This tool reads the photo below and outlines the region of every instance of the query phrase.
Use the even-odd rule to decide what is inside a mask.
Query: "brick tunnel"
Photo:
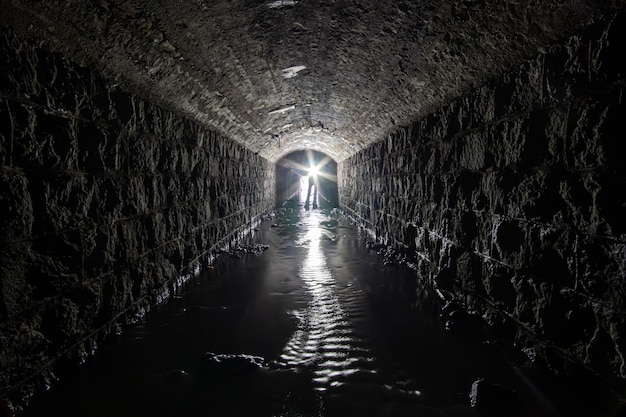
[[[335,181],[320,186],[327,201],[376,240],[408,261],[418,281],[479,316],[503,343],[528,352],[558,374],[576,365],[608,382],[623,405],[626,370],[626,173],[623,161],[626,16],[625,1],[564,0],[519,2],[486,0],[409,2],[339,1],[91,1],[25,2],[2,0],[0,4],[0,223],[0,397],[18,411],[32,393],[44,389],[55,369],[65,362],[81,362],[131,318],[166,299],[174,287],[210,264],[221,250],[245,237],[264,217],[300,191],[308,154],[327,161]]]

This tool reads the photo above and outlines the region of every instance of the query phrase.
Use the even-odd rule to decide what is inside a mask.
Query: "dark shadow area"
[[[289,200],[291,204],[302,203],[305,209],[314,208],[332,208],[338,206],[337,163],[326,154],[315,151],[304,150],[291,153],[280,159],[276,164],[276,197],[277,207]]]
[[[312,210],[286,205],[260,224],[254,234],[246,238],[240,247],[265,249],[227,252],[139,323],[127,327],[72,374],[53,384],[49,391],[35,398],[24,416],[63,415],[69,417],[269,416],[304,417],[366,416],[479,417],[491,416],[536,417],[586,416],[613,417],[624,415],[605,385],[583,370],[572,370],[571,374],[556,375],[539,362],[532,362],[517,351],[497,342],[478,322],[449,304],[440,307],[440,301],[430,287],[418,285],[414,271],[395,265],[384,265],[379,254],[366,246],[367,234],[333,210]]]

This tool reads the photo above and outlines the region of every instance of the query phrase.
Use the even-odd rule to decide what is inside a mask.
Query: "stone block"
[[[3,127],[3,132],[6,132],[7,138],[11,146],[6,148],[10,155],[11,159],[20,158],[21,154],[28,153],[27,149],[35,147],[35,144],[29,144],[29,141],[34,141],[36,118],[36,113],[30,108],[21,104],[9,101],[6,101],[9,119],[7,125]]]
[[[0,344],[11,348],[0,350],[0,366],[2,366],[3,372],[0,376],[3,386],[9,386],[16,381],[21,381],[32,376],[41,370],[42,368],[50,358],[50,343],[39,330],[41,320],[40,315],[35,312],[26,315],[20,320],[12,320],[0,323]]]
[[[518,171],[530,169],[539,166],[543,163],[542,153],[546,143],[539,138],[529,136],[529,127],[527,121],[523,118],[514,120],[510,121],[506,120],[495,125],[489,130],[488,134],[493,145],[491,155],[493,163],[499,168],[507,168]]]
[[[449,115],[445,108],[442,108],[428,115],[420,124],[420,128],[422,139],[427,142],[445,140],[450,138],[450,135],[448,131],[449,127],[448,117]]]
[[[544,74],[543,93],[542,98],[545,105],[562,103],[570,100],[575,97],[588,93],[589,89],[588,56],[588,43],[584,42],[579,35],[570,38],[567,42],[551,49],[548,54],[543,56]]]
[[[11,58],[11,65],[7,68],[14,85],[17,86],[13,89],[14,97],[23,97],[27,99],[31,99],[39,104],[43,105],[46,103],[40,98],[41,90],[40,85],[37,81],[37,63],[40,59],[37,55],[36,48],[30,45],[24,45],[16,38],[14,38],[11,47],[14,48],[14,54]]]
[[[592,303],[577,295],[575,291],[563,292],[567,310],[565,314],[566,323],[564,326],[564,339],[561,343],[562,346],[566,346],[587,345],[593,337],[598,324],[596,314]]]
[[[483,264],[482,284],[493,305],[507,313],[512,313],[516,307],[517,294],[513,280],[514,270],[510,267],[497,262],[486,260]]]
[[[471,129],[473,121],[473,113],[468,101],[463,98],[456,98],[448,107],[450,113],[449,120],[449,130],[452,135]]]
[[[5,318],[16,315],[33,304],[32,297],[33,288],[28,282],[26,275],[33,261],[33,255],[31,251],[31,241],[23,241],[16,243],[3,245],[0,249],[0,278],[0,317]]]
[[[529,166],[539,166],[543,163],[551,165],[564,164],[564,153],[566,145],[567,123],[569,109],[564,106],[559,106],[546,109],[543,109],[532,112],[528,121],[528,140],[531,146],[525,152],[526,158],[532,161]]]
[[[109,117],[112,112],[111,106],[112,106],[109,95],[109,89],[105,83],[105,81],[98,77],[92,75],[90,82],[91,116],[92,114],[91,120],[94,121],[98,120],[103,122],[110,123]]]
[[[478,131],[474,131],[455,142],[457,144],[455,157],[458,158],[458,164],[459,168],[474,171],[483,169],[487,160],[487,144],[485,135]]]
[[[95,189],[93,178],[84,177],[80,175],[68,174],[60,172],[51,172],[43,178],[39,173],[31,172],[28,179],[35,222],[33,228],[33,234],[53,233],[78,226],[89,219],[93,212],[95,202]]]
[[[487,84],[479,88],[473,90],[467,100],[467,104],[463,104],[466,108],[471,109],[471,117],[472,119],[471,128],[482,126],[495,120],[496,116],[496,97],[494,87],[488,84]]]
[[[129,308],[141,298],[144,294],[139,291],[135,292],[135,284],[139,287],[143,284],[139,279],[134,280],[130,270],[126,268],[120,268],[120,269],[101,278],[101,295],[99,307],[96,320],[100,322],[106,322],[117,316]]]
[[[122,155],[121,151],[122,145],[122,138],[112,129],[106,125],[97,125],[93,123],[85,123],[78,121],[76,131],[79,151],[78,162],[78,168],[83,171],[92,174],[99,174],[118,171],[121,166]]]
[[[623,192],[626,188],[626,178],[618,172],[611,171],[597,175],[597,180],[601,187],[596,194],[595,203],[598,211],[599,221],[607,225],[609,236],[619,237],[623,241],[626,234],[626,216],[624,216],[624,210],[626,210],[626,194]]]
[[[57,350],[69,347],[77,341],[88,332],[88,329],[82,321],[80,316],[82,315],[81,307],[68,298],[59,298],[52,300],[46,304],[41,313],[41,325],[39,330],[50,344],[50,348]]]
[[[146,190],[146,184],[143,176],[132,176],[124,180],[127,188],[123,188],[121,191],[123,206],[121,214],[126,217],[132,217],[144,213],[150,209],[149,202],[148,190]]]
[[[33,253],[33,262],[29,271],[28,276],[33,286],[34,293],[38,294],[40,298],[47,298],[63,292],[75,286],[83,280],[81,236],[78,230],[68,230],[57,234],[38,237],[33,242],[31,249]]]
[[[128,168],[130,173],[150,174],[156,172],[162,162],[162,158],[161,154],[162,150],[160,141],[156,138],[140,134],[138,135],[133,135],[128,138]],[[176,160],[174,156],[162,156],[166,159]],[[177,155],[174,151],[170,155]],[[168,163],[171,167],[172,162]]]
[[[582,175],[574,175],[563,178],[560,184],[560,197],[563,201],[565,222],[571,225],[576,225],[577,228],[587,233],[596,233],[596,220],[597,216],[594,205],[595,196],[600,185],[595,180],[593,174],[584,174]]]
[[[13,171],[0,170],[0,235],[5,239],[11,239],[29,237],[32,235],[32,228],[35,220],[34,218],[32,202],[29,188],[28,179],[21,173]]]
[[[40,112],[18,104],[10,106],[11,116],[13,123],[12,157],[13,165],[27,168],[72,169],[76,166],[76,161],[78,152],[74,132],[73,123],[70,119]]]
[[[526,228],[520,222],[512,219],[502,219],[494,225],[494,242],[502,256],[507,256],[520,253],[527,243]]]
[[[599,26],[590,28],[584,36],[584,40],[588,45],[589,68],[591,81],[600,86],[607,85],[611,85],[623,78],[626,73],[626,60],[623,53],[623,44],[620,40],[626,39],[626,18],[623,13],[618,15],[605,27]]]
[[[124,216],[123,213],[127,203],[124,199],[129,195],[127,194],[129,180],[126,177],[118,176],[95,177],[96,202],[96,215],[99,222],[111,222]]]
[[[172,113],[168,112],[164,114],[163,120],[164,126],[163,135],[168,138],[168,139],[178,143],[183,143],[184,127],[185,120]],[[233,143],[229,141],[225,147],[227,148],[233,146]]]
[[[37,74],[37,80],[41,87],[41,98],[34,99],[43,104],[50,110],[64,114],[75,115],[78,110],[78,96],[80,95],[82,100],[87,100],[88,104],[84,106],[84,110],[88,112],[87,117],[91,117],[89,101],[85,87],[80,78],[73,68],[59,55],[55,54],[47,54],[43,51],[38,51]]]
[[[115,263],[123,260],[118,258],[118,254],[122,251],[119,248],[121,244],[117,234],[118,230],[117,228],[105,223],[104,225],[96,226],[92,228],[81,228],[81,240],[83,260],[83,269],[86,280],[105,275],[110,271],[115,269]]]
[[[610,127],[604,128],[608,121],[611,110],[609,103],[597,102],[586,102],[580,103],[572,107],[569,113],[567,144],[565,149],[567,165],[570,169],[584,169],[607,166],[609,157],[604,146],[604,141],[610,142],[618,139],[616,138],[614,128]],[[603,137],[602,133],[613,133],[607,138]]]
[[[13,132],[11,116],[9,112],[9,102],[0,98],[0,166],[11,166],[11,152],[12,148]]]
[[[501,178],[500,182],[502,186],[502,191],[507,201],[506,211],[502,213],[515,217],[549,222],[562,215],[565,208],[559,192],[563,177],[560,172],[530,171],[526,176],[515,173],[508,173]]]
[[[8,96],[17,96],[17,89],[20,84],[15,82],[15,74],[19,74],[19,64],[15,58],[15,49],[13,46],[14,37],[6,33],[2,33],[0,36],[0,66],[3,70],[0,74],[0,92]]]
[[[117,120],[122,124],[126,124],[135,121],[135,110],[132,96],[118,88],[115,88],[110,91],[111,108],[112,112],[109,116],[110,119]]]
[[[146,238],[148,243],[150,247],[155,247],[159,246],[168,241],[167,229],[163,219],[163,214],[157,211],[148,215],[144,219],[144,226],[147,234]]]
[[[499,79],[495,89],[495,118],[498,119],[512,115],[523,113],[531,110],[540,103],[541,95],[542,73],[543,71],[542,58],[528,61],[518,68],[505,74]]]

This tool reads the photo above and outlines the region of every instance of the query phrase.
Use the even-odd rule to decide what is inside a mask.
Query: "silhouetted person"
[[[305,203],[305,209],[308,209],[312,190],[314,187],[313,196],[313,209],[317,208],[317,192],[318,188],[317,184],[317,180],[316,176],[313,175],[309,175],[309,182],[307,196]]]

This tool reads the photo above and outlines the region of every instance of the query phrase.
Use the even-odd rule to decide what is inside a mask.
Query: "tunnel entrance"
[[[276,205],[280,206],[286,203],[303,205],[305,209],[314,208],[332,208],[338,206],[337,163],[329,156],[321,152],[306,150],[292,152],[276,162]]]

